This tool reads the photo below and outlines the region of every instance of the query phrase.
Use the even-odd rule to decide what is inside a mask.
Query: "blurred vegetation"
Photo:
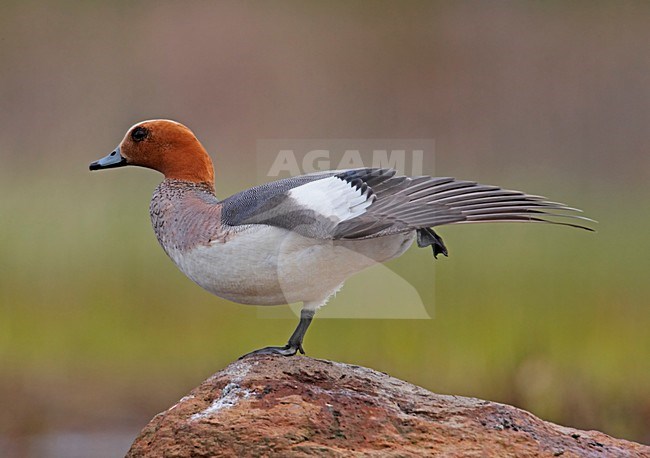
[[[599,222],[596,234],[559,227],[512,224],[444,227],[440,229],[451,256],[433,261],[430,251],[413,249],[388,266],[417,289],[433,320],[316,320],[304,343],[309,355],[374,367],[437,392],[473,396],[514,404],[551,421],[650,443],[650,313],[649,254],[650,102],[650,10],[644,2],[626,2],[623,9],[604,2],[430,3],[378,3],[370,9],[357,2],[307,3],[286,1],[283,8],[238,2],[198,3],[172,2],[77,6],[15,2],[0,5],[0,338],[0,455],[3,442],[51,432],[126,429],[134,435],[151,416],[169,406],[204,378],[253,348],[285,342],[296,321],[262,319],[256,308],[229,303],[204,292],[179,273],[157,244],[148,220],[148,199],[159,178],[153,172],[132,169],[89,174],[87,164],[112,150],[131,123],[151,117],[172,117],[192,127],[215,159],[220,197],[261,182],[254,142],[267,138],[433,138],[436,142],[436,173],[542,194],[582,209]],[[380,285],[367,283],[364,297],[345,287],[332,303],[354,304],[380,294]]]

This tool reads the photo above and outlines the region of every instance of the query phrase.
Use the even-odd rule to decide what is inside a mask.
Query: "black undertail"
[[[417,241],[418,247],[423,248],[428,246],[432,246],[434,258],[437,258],[437,254],[443,254],[444,256],[448,256],[448,251],[442,239],[433,229],[429,228],[422,228],[417,230]]]

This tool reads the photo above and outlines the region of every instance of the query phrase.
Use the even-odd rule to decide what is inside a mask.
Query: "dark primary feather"
[[[445,224],[502,221],[541,222],[571,226],[588,230],[593,230],[581,223],[594,221],[576,214],[581,211],[557,202],[549,201],[542,197],[447,177],[440,178],[428,177],[412,177],[396,176],[395,170],[385,169],[358,169],[344,172],[338,176],[348,180],[360,180],[369,185],[376,197],[375,202],[361,215],[353,219],[340,223],[336,228],[334,238],[370,238],[410,230],[434,227]]]

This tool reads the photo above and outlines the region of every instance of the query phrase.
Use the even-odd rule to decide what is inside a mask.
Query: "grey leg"
[[[292,356],[299,352],[305,354],[302,343],[307,330],[310,325],[315,313],[315,310],[307,310],[303,308],[301,311],[301,315],[300,320],[297,326],[286,345],[282,347],[272,346],[267,347],[248,353],[239,359],[252,355],[267,354],[276,354],[286,356]]]

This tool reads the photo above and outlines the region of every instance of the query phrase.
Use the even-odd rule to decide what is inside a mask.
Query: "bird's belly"
[[[189,278],[208,291],[220,297],[243,304],[272,305],[300,302],[322,302],[340,287],[348,277],[378,262],[382,262],[400,255],[409,247],[415,237],[413,233],[400,234],[372,239],[352,241],[335,241],[311,239],[284,229],[262,225],[252,225],[226,241],[198,246],[183,252],[171,249],[166,249],[174,262]]]

